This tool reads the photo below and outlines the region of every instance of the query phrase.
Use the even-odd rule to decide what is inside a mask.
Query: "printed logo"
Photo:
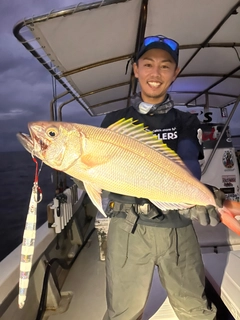
[[[159,140],[174,140],[178,138],[178,134],[177,133],[176,128],[166,128],[168,129],[164,128],[166,129],[157,129],[152,132],[155,134],[156,134]]]
[[[222,181],[225,187],[233,186],[233,183],[237,182],[236,181],[236,176],[234,175],[223,175],[222,177]]]
[[[225,151],[223,155],[222,161],[225,168],[229,169],[233,168],[234,164],[233,156],[231,151],[227,150],[229,151]]]

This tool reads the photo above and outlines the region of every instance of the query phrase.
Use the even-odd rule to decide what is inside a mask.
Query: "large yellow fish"
[[[122,119],[107,128],[102,128],[86,125],[61,122],[35,122],[29,123],[29,130],[31,136],[19,133],[18,138],[25,148],[48,165],[73,177],[82,181],[87,192],[94,205],[105,215],[102,205],[101,196],[102,190],[113,192],[125,195],[148,199],[159,208],[163,210],[174,209],[181,209],[197,205],[216,205],[212,192],[191,174],[177,154],[170,149],[150,131],[146,131],[143,124],[135,125],[132,119]]]

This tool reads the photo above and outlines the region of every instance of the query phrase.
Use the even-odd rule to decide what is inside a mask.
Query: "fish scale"
[[[29,123],[29,129],[32,139],[26,138],[24,142],[27,150],[32,149],[35,155],[48,165],[73,177],[82,181],[90,198],[99,210],[104,214],[101,202],[101,191],[103,190],[136,197],[147,198],[161,209],[165,210],[174,208],[179,209],[198,204],[203,205],[215,204],[214,198],[211,192],[191,174],[176,153],[149,131],[141,124],[136,125],[132,119],[122,119],[106,129],[82,124],[59,122],[41,122]]]
[[[102,205],[101,193],[102,189],[108,191],[136,197],[147,198],[155,205],[162,210],[181,209],[198,204],[203,206],[212,205],[216,207],[220,214],[223,223],[240,235],[240,225],[234,216],[239,216],[240,204],[233,201],[225,200],[223,208],[217,208],[213,195],[206,186],[196,179],[189,171],[176,153],[169,148],[142,124],[137,124],[131,119],[121,119],[107,128],[100,128],[92,126],[73,123],[59,122],[33,122],[28,125],[31,136],[21,133],[17,134],[18,139],[28,151],[53,168],[66,173],[82,181],[89,196],[93,203],[104,216],[105,214]]]
[[[235,217],[240,216],[240,204],[233,201],[224,200],[223,208],[217,208],[213,195],[210,190],[193,176],[175,152],[170,149],[152,133],[146,130],[142,124],[136,125],[132,119],[122,119],[106,129],[85,125],[61,122],[41,122],[29,123],[29,129],[31,136],[21,133],[17,134],[18,139],[28,151],[53,168],[66,173],[83,182],[85,189],[93,203],[103,215],[107,216],[102,208],[101,189],[120,194],[149,199],[154,205],[163,210],[181,209],[197,205],[212,205],[216,207],[223,223],[240,236],[240,224]],[[27,221],[24,234],[23,247],[21,258],[21,274],[19,296],[19,307],[22,308],[25,302],[29,276],[31,269],[28,259],[32,259],[34,247],[35,234],[29,234],[27,229],[34,229],[36,225],[36,204],[33,208],[34,219]]]
[[[78,161],[65,172],[82,181],[86,180],[98,185],[102,189],[122,194],[138,197],[144,197],[151,200],[169,202],[173,202],[204,205],[209,204],[213,204],[214,200],[211,192],[189,173],[184,166],[179,165],[146,144],[132,137],[126,136],[120,132],[116,132],[109,129],[98,128],[75,124],[74,125],[75,130],[81,130],[85,135],[85,145],[82,156],[80,156]],[[192,186],[198,186],[198,192],[192,192]],[[80,171],[82,160],[87,167]],[[178,184],[178,191],[174,192]],[[147,135],[148,140],[150,135]]]

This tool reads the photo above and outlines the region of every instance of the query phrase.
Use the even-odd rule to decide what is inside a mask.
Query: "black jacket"
[[[198,140],[197,133],[200,127],[200,123],[196,115],[181,111],[177,109],[173,108],[165,114],[140,114],[137,110],[132,107],[128,107],[120,110],[115,111],[106,115],[101,125],[102,127],[106,128],[113,123],[123,118],[133,118],[133,120],[139,120],[135,123],[142,123],[152,131],[172,149],[176,152],[178,151],[178,147],[179,141],[188,139],[194,142],[199,151],[198,159],[203,159],[203,149]],[[153,219],[149,219],[142,215],[141,214],[138,223],[142,224],[161,227],[169,227],[174,228],[186,226],[190,224],[191,220],[182,216],[180,216],[177,210],[172,210],[166,215],[163,214],[158,217]],[[125,212],[114,213],[119,217],[125,217]],[[117,195],[110,193],[109,198],[112,199]]]
[[[101,126],[105,128],[117,121],[123,118],[132,118],[140,123],[143,123],[150,130],[157,134],[159,139],[161,139],[172,149],[177,153],[177,148],[179,141],[185,139],[189,139],[193,141],[197,146],[199,150],[199,159],[203,159],[203,150],[202,146],[199,142],[197,136],[197,131],[200,127],[200,123],[196,115],[181,111],[177,109],[173,108],[166,114],[157,114],[151,115],[147,114],[145,115],[141,114],[136,110],[132,107],[129,107],[107,114],[102,123]]]

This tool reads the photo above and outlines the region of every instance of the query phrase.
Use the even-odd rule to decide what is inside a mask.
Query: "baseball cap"
[[[179,44],[174,40],[166,37],[162,35],[158,35],[154,36],[151,36],[144,38],[143,42],[135,58],[135,62],[137,62],[140,57],[146,52],[151,49],[161,49],[167,51],[172,57],[177,65],[178,65],[179,53]]]

